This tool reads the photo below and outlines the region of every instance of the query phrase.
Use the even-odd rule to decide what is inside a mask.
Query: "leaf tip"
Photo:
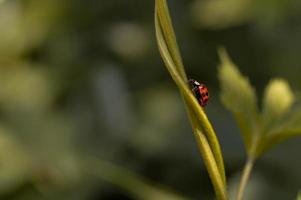
[[[221,63],[230,63],[232,62],[227,51],[224,46],[219,46],[217,50],[219,58]]]

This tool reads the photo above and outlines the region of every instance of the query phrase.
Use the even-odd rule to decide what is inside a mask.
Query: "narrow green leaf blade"
[[[160,25],[159,18],[156,10],[155,21],[156,33],[157,41],[161,55],[165,64],[173,79],[176,83],[180,90],[182,95],[183,95],[187,106],[192,108],[193,112],[192,112],[194,116],[189,117],[191,118],[196,118],[198,124],[195,124],[196,127],[199,127],[200,125],[206,136],[212,149],[217,164],[220,171],[221,177],[225,185],[226,183],[226,179],[223,159],[219,143],[215,133],[206,115],[203,110],[198,103],[188,87],[186,81],[183,80],[178,71],[175,62],[172,57],[169,51],[168,45],[164,38],[162,29]],[[161,1],[157,1],[160,3]]]
[[[217,196],[217,199],[222,200],[228,200],[226,188],[220,177],[219,171],[216,163],[214,159],[213,160],[214,157],[209,144],[206,138],[206,137],[200,130],[196,129],[194,132],[198,142],[199,142],[199,148],[203,156],[204,162],[212,181],[214,186],[215,192]]]
[[[176,40],[176,36],[174,32],[174,29],[172,25],[172,21],[170,17],[168,6],[166,0],[156,0],[156,16],[158,16],[158,19],[159,25],[162,31],[162,35],[166,43],[166,45],[171,56],[180,75],[185,82],[187,79],[186,73],[184,67],[181,56],[180,55],[180,51]]]

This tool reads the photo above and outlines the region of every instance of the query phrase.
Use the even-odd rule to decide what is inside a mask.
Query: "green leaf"
[[[209,175],[212,181],[213,181],[213,185],[216,185],[215,190],[217,197],[217,199],[227,199],[227,191],[226,191],[224,186],[223,185],[222,179],[215,178],[215,175],[219,173],[218,170],[219,170],[217,165],[214,159],[214,157],[209,144],[205,136],[200,130],[196,129],[195,131],[195,135],[199,144],[199,148],[204,158],[204,162],[208,170]]]
[[[6,1],[4,0],[0,0],[0,5]]]
[[[157,26],[162,30],[162,36],[165,42],[166,42],[166,46],[171,57],[175,64],[175,67],[179,73],[182,78],[186,81],[187,79],[186,74],[180,53],[173,27],[169,12],[168,6],[166,0],[158,0],[160,1],[156,1],[156,19],[158,16],[158,22],[159,22]]]
[[[283,115],[282,119],[279,120],[268,132],[264,134],[259,147],[256,154],[260,155],[276,145],[288,139],[296,136],[301,135],[301,107],[299,106],[300,107],[293,108],[290,113]]]
[[[108,162],[102,161],[98,159],[85,160],[84,164],[89,164],[84,166],[85,171],[102,179],[118,187],[119,187],[138,199],[145,200],[187,200],[189,199],[167,189],[165,189],[153,183],[126,169]]]
[[[167,6],[166,0],[156,0],[155,13],[155,20],[156,36],[159,49],[165,65],[180,91],[184,99],[187,112],[195,135],[199,145],[200,149],[205,149],[205,145],[207,144],[213,154],[204,154],[203,150],[201,153],[205,163],[211,163],[206,165],[208,171],[209,171],[212,182],[217,195],[218,199],[226,200],[227,199],[225,170],[224,167],[223,159],[219,143],[213,128],[204,111],[188,87],[185,70],[181,59],[172,25]],[[199,141],[201,140],[198,134],[202,134],[203,141]],[[218,170],[210,169],[216,165]]]
[[[212,29],[221,29],[226,28],[244,23],[252,18],[253,11],[252,7],[253,1],[251,0],[195,0],[192,9],[192,13],[194,18],[199,26]]]
[[[251,136],[258,132],[258,122],[257,101],[255,91],[249,82],[248,78],[242,75],[239,71],[235,65],[230,59],[228,55],[224,49],[220,49],[219,54],[221,61],[218,77],[220,82],[221,90],[221,100],[223,104],[234,116],[237,122],[242,134],[248,153],[250,154],[251,148],[251,144],[253,141],[254,136]]]
[[[297,200],[301,200],[301,192],[299,191],[297,198]]]
[[[292,105],[294,101],[294,96],[286,80],[280,79],[273,79],[267,86],[265,90],[263,102],[263,108],[262,117],[264,129],[265,131],[269,131],[271,127],[275,126],[275,123],[279,122],[284,115],[288,112]]]

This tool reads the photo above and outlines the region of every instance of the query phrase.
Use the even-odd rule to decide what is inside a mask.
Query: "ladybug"
[[[209,93],[208,89],[204,84],[200,84],[200,83],[193,79],[189,79],[189,82],[191,86],[191,89],[198,101],[201,106],[204,107],[207,105],[209,98]]]

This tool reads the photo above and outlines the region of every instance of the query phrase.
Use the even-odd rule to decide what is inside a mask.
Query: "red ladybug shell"
[[[202,107],[206,106],[209,100],[209,93],[208,89],[204,84],[200,84],[200,86],[198,86],[198,91],[199,93],[198,98],[199,102]]]
[[[209,100],[209,92],[207,87],[203,84],[201,84],[193,79],[190,79],[189,81],[192,87],[192,90],[199,103],[202,107],[206,106]]]

